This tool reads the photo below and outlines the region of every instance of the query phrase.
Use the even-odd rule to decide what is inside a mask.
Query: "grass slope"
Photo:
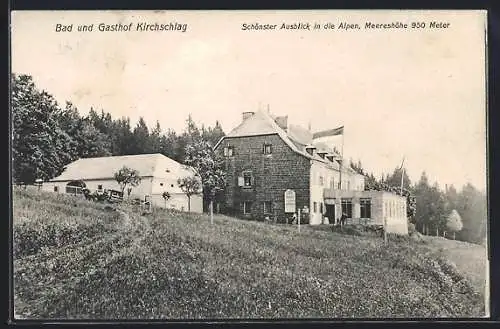
[[[384,245],[380,238],[357,237],[316,230],[305,226],[299,234],[295,227],[238,220],[217,215],[213,226],[206,215],[196,215],[157,209],[153,215],[141,216],[140,210],[123,204],[118,211],[106,211],[104,206],[63,195],[55,195],[32,191],[14,191],[14,267],[15,311],[18,316],[31,318],[88,319],[116,318],[153,319],[250,318],[421,317],[462,317],[484,316],[483,296],[455,266],[442,258],[442,250],[429,243],[425,244],[405,240]]]

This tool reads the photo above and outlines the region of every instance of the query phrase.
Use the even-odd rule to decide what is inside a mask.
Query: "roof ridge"
[[[150,156],[158,156],[156,155],[167,157],[161,153],[157,152],[158,153],[146,153],[136,154],[118,155],[103,156],[95,157],[86,157],[80,158],[74,161],[85,159],[90,159],[109,158],[128,157]]]

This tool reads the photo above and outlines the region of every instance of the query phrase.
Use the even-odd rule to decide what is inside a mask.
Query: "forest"
[[[186,163],[186,157],[194,145],[214,145],[225,134],[219,122],[215,120],[214,125],[198,127],[188,114],[184,131],[178,132],[161,126],[158,121],[153,127],[148,127],[142,116],[134,126],[128,117],[113,117],[108,111],[92,109],[84,116],[69,100],[62,106],[55,100],[54,96],[36,86],[31,76],[23,74],[11,74],[12,167],[13,183],[18,184],[33,184],[36,179],[48,180],[60,174],[67,164],[79,158],[118,155],[160,153],[181,163]],[[378,178],[362,167],[361,160],[356,163],[351,160],[350,167],[366,177],[366,189],[385,190],[400,194],[401,174],[404,184],[402,193],[408,199],[408,218],[418,232],[428,235],[439,235],[479,244],[484,243],[487,230],[487,196],[470,183],[458,189],[451,185],[442,189],[437,182],[429,182],[424,170],[418,182],[411,182],[406,172],[399,168]]]

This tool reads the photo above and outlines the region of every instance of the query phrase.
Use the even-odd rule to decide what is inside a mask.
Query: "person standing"
[[[342,217],[341,215],[340,222],[342,228],[345,225],[347,217],[347,214],[344,212],[342,212]]]

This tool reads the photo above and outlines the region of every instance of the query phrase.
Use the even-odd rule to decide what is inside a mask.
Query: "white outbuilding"
[[[190,201],[186,194],[182,191],[177,182],[179,178],[190,176],[200,179],[192,168],[184,165],[161,154],[142,154],[138,155],[115,156],[79,159],[67,165],[62,174],[48,181],[43,183],[42,190],[58,193],[82,194],[82,188],[88,188],[91,192],[109,190],[121,190],[120,186],[113,176],[124,166],[132,169],[137,170],[141,179],[139,185],[127,187],[124,192],[124,198],[150,200],[154,206],[172,208],[179,210],[201,213],[203,209],[203,199],[201,189],[197,195],[191,195]],[[165,191],[171,196],[167,201],[162,197]]]

